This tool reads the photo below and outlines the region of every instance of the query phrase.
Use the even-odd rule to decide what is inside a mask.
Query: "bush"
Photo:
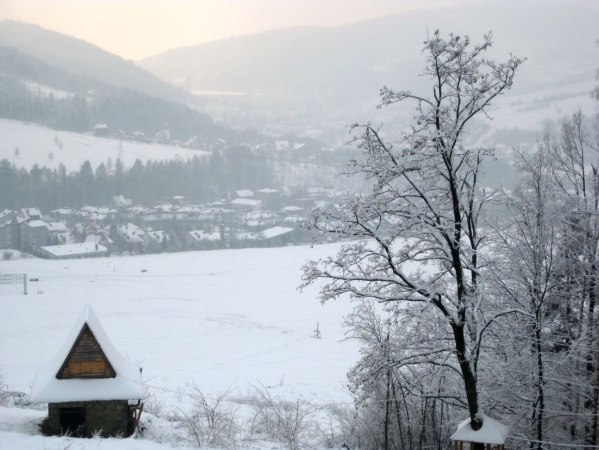
[[[291,450],[298,450],[314,440],[318,431],[315,417],[320,408],[308,404],[300,401],[291,402],[271,396],[270,392],[263,386],[259,387],[254,387],[254,394],[249,403],[254,409],[255,414],[252,423],[253,432],[262,433],[284,444]]]
[[[235,437],[239,429],[237,422],[237,407],[232,407],[227,405],[231,393],[230,389],[213,399],[206,398],[194,381],[192,384],[188,385],[189,395],[192,400],[192,405],[190,410],[186,411],[179,407],[179,414],[175,415],[174,419],[182,425],[187,431],[191,441],[195,441],[198,447],[206,446],[223,447],[233,447],[235,442]]]
[[[9,260],[13,257],[13,253],[10,251],[4,251],[2,256],[4,260]]]

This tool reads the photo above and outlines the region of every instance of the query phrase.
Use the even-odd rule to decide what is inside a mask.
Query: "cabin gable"
[[[68,355],[60,369],[56,375],[57,379],[87,378],[112,378],[116,377],[116,373],[102,349],[89,326],[86,323],[82,328]]]

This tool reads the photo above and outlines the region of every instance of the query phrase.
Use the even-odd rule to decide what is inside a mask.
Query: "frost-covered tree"
[[[511,88],[515,73],[523,60],[513,56],[500,64],[484,59],[482,54],[492,46],[491,34],[485,36],[481,44],[473,45],[468,38],[451,35],[446,40],[437,32],[425,42],[426,67],[423,74],[432,81],[432,96],[427,96],[383,87],[381,107],[407,101],[416,102],[416,114],[412,127],[395,144],[385,140],[380,128],[369,124],[353,125],[354,141],[364,152],[364,159],[353,161],[348,173],[366,177],[373,182],[372,192],[349,197],[340,207],[339,212],[316,210],[311,217],[309,228],[360,240],[342,246],[337,255],[321,260],[309,262],[303,267],[303,287],[322,279],[326,283],[319,293],[323,302],[345,295],[396,304],[396,314],[401,318],[426,318],[430,326],[420,330],[421,340],[414,339],[410,351],[389,362],[396,368],[417,366],[423,364],[450,369],[461,377],[472,426],[477,431],[484,420],[480,406],[477,368],[482,339],[488,324],[507,311],[496,311],[486,303],[484,278],[479,266],[479,254],[484,237],[480,233],[478,221],[488,196],[479,187],[481,164],[491,153],[490,149],[464,147],[464,136],[473,117],[485,116],[491,101]]]
[[[530,155],[514,148],[515,163],[522,176],[521,182],[511,191],[504,191],[505,214],[500,223],[494,227],[493,250],[489,256],[490,275],[487,279],[497,295],[497,302],[518,310],[516,314],[502,318],[501,325],[494,330],[496,350],[489,358],[495,371],[490,371],[488,385],[496,384],[495,397],[505,410],[517,411],[526,419],[517,424],[515,431],[534,438],[537,442],[534,447],[541,449],[543,440],[546,436],[546,410],[548,404],[558,410],[566,398],[557,392],[549,393],[547,373],[554,374],[567,365],[565,353],[559,343],[564,342],[563,315],[563,276],[567,258],[560,250],[560,240],[563,235],[563,205],[560,201],[554,178],[551,160],[549,135],[547,133],[537,152]]]

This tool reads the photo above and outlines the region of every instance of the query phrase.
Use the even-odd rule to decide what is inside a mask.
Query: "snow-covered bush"
[[[316,415],[320,408],[298,400],[292,402],[272,396],[266,387],[254,387],[253,393],[247,403],[254,409],[254,416],[251,422],[253,434],[261,434],[285,444],[291,450],[297,450],[313,444],[317,439],[318,433]]]
[[[231,390],[226,391],[213,398],[209,398],[205,396],[195,382],[188,385],[189,396],[193,402],[189,410],[179,408],[178,412],[174,417],[175,421],[186,430],[190,441],[195,443],[200,447],[205,446],[231,448],[235,446],[236,435],[240,428],[238,422],[237,411],[239,407],[231,406],[230,400]]]

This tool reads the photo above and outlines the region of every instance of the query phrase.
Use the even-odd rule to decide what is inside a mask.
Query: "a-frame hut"
[[[497,421],[483,414],[483,424],[481,428],[475,431],[472,427],[470,418],[466,419],[458,425],[457,430],[450,438],[453,442],[454,450],[464,450],[468,449],[473,450],[479,448],[487,450],[505,450],[505,442],[509,433],[509,428]]]
[[[70,333],[65,343],[55,357],[37,369],[32,390],[32,398],[33,402],[48,403],[48,417],[43,427],[46,432],[57,435],[68,433],[75,436],[88,437],[101,430],[103,436],[128,436],[132,434],[139,418],[141,400],[145,398],[140,367],[123,357],[111,343],[90,306],[86,305]]]

